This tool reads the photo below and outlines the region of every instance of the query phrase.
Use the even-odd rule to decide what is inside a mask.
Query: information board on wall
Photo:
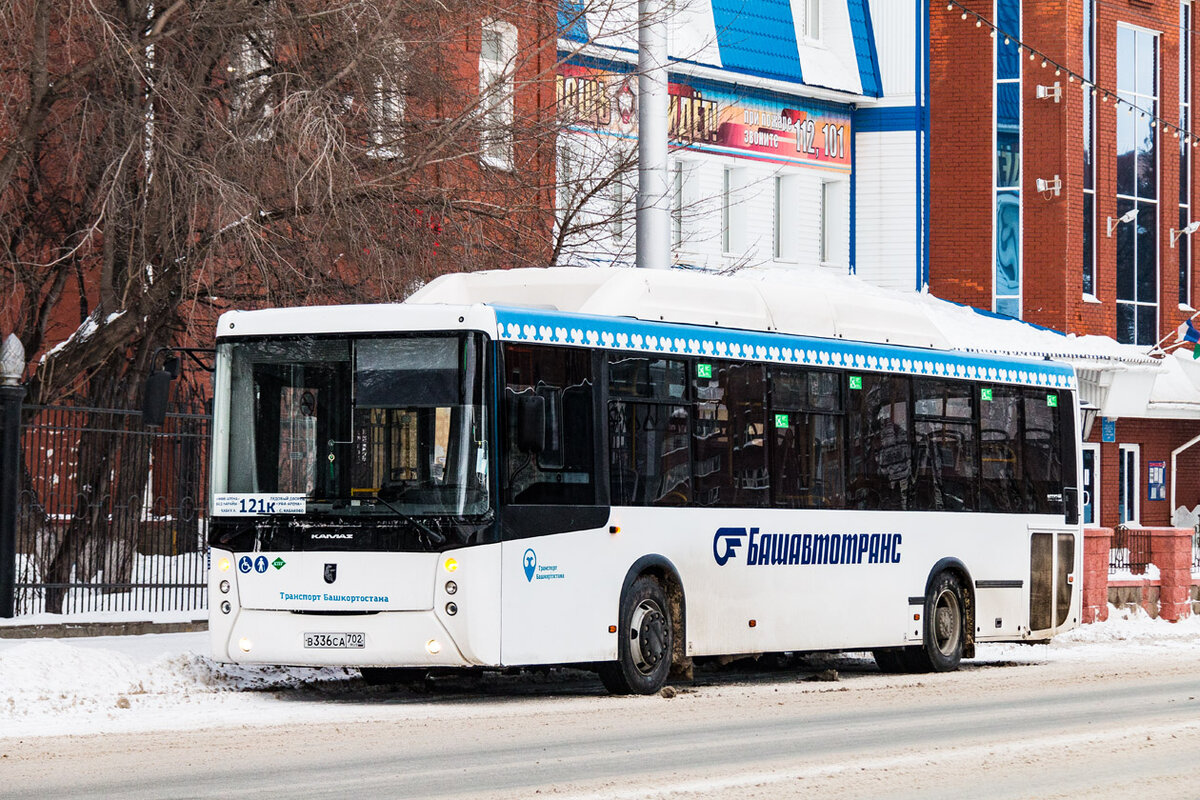
[[[669,132],[673,148],[712,153],[779,164],[808,166],[849,173],[852,165],[850,108],[798,98],[769,99],[758,96],[738,96],[728,89],[674,82],[669,84]],[[569,64],[561,66],[557,81],[558,110],[574,132],[631,137],[637,136],[637,76]]]
[[[1147,478],[1148,500],[1166,500],[1165,475],[1165,469],[1166,465],[1165,461],[1147,461],[1148,474]]]

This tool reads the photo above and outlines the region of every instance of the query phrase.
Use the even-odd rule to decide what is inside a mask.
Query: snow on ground
[[[207,632],[65,639],[0,639],[0,738],[228,726],[242,726],[374,719],[402,713],[407,717],[454,717],[474,714],[472,704],[363,685],[355,669],[263,667],[220,664],[208,657]],[[1200,616],[1174,624],[1151,619],[1143,612],[1111,609],[1108,622],[1084,626],[1060,636],[1047,645],[980,644],[974,664],[1041,664],[1146,659],[1161,654],[1200,656]],[[906,676],[879,676],[871,673],[869,657],[863,656],[860,667],[875,680],[906,681]],[[596,698],[586,692],[580,702],[594,702]],[[544,701],[563,703],[560,695]],[[531,702],[539,703],[535,690]]]

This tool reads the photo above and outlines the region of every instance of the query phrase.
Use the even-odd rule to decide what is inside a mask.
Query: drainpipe
[[[669,100],[668,96],[667,59],[666,0],[638,0],[639,77],[638,82],[638,167],[639,179],[636,213],[636,267],[666,269],[670,267],[670,228],[667,157]]]
[[[1177,458],[1179,454],[1196,444],[1200,441],[1200,434],[1185,443],[1171,452],[1171,493],[1170,497],[1171,507],[1171,516],[1172,526],[1177,526],[1176,511],[1177,507],[1176,502],[1176,490]]]

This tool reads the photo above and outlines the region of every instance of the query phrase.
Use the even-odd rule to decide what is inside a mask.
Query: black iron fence
[[[72,406],[26,406],[21,436],[23,470],[16,528],[16,615],[118,611],[198,611],[206,607],[205,501],[207,472],[207,440],[211,419],[198,399],[176,404],[161,428],[151,430],[142,424],[140,411]]]
[[[1151,549],[1150,534],[1148,530],[1121,525],[1116,528],[1110,545],[1109,574],[1128,572],[1134,575],[1143,575],[1150,563]]]

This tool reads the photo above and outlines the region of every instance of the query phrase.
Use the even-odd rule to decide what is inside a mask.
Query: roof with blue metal
[[[803,79],[790,3],[786,0],[711,0],[712,9],[723,68],[765,77],[803,84]]]

